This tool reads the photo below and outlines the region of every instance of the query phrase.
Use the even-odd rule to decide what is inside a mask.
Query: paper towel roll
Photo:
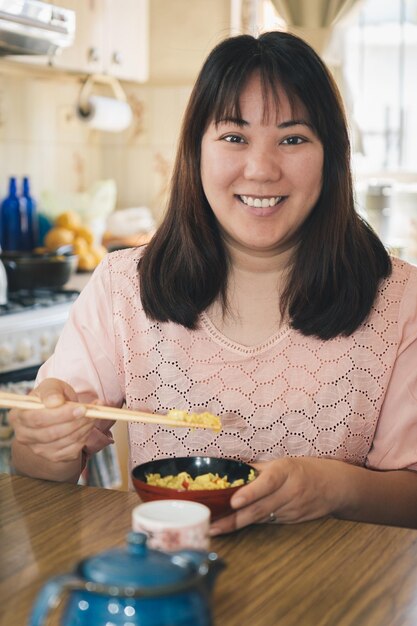
[[[122,101],[112,98],[92,95],[88,100],[88,107],[84,109],[77,107],[77,112],[79,119],[86,123],[90,128],[108,132],[120,132],[126,129],[130,124],[132,120],[132,112],[131,108],[127,102]]]

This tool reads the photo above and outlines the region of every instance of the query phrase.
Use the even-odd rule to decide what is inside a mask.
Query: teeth
[[[243,195],[239,197],[243,202],[249,206],[252,206],[258,208],[263,208],[272,207],[276,205],[282,198],[282,196],[278,196],[269,198],[260,198],[249,196],[245,196]]]

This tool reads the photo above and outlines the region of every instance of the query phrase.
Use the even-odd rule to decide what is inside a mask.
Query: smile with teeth
[[[258,208],[263,208],[272,207],[278,204],[285,196],[276,196],[268,198],[263,197],[263,198],[256,197],[243,195],[240,195],[239,198],[244,204]]]

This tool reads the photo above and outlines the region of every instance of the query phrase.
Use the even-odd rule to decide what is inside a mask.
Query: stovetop
[[[79,291],[61,290],[35,290],[9,293],[8,304],[0,306],[0,382],[14,382],[24,379],[29,380],[27,372],[31,372],[34,377],[38,368],[52,353],[67,320],[73,303],[79,295]]]
[[[8,297],[8,302],[4,305],[0,305],[0,316],[33,310],[48,308],[57,304],[70,303],[74,302],[79,295],[79,291],[73,290],[58,290],[41,289],[37,290],[22,290],[14,292],[9,292]]]

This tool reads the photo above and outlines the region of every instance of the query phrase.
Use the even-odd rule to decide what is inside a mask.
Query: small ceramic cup
[[[202,550],[209,550],[210,509],[204,505],[193,501],[168,499],[147,502],[139,505],[132,510],[132,527],[134,531],[145,533],[148,537],[148,545],[152,548],[167,551],[174,551],[188,548]]]

